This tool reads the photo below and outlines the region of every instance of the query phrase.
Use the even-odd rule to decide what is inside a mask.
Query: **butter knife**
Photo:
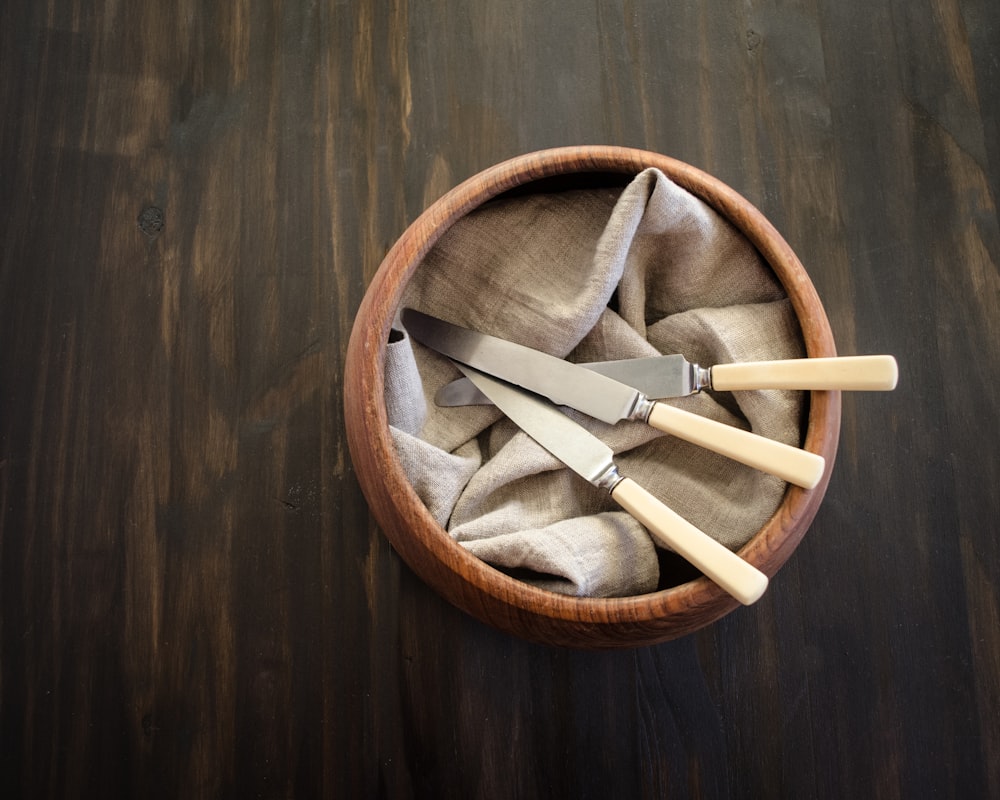
[[[681,355],[675,354],[628,359],[583,363],[579,365],[637,389],[651,399],[664,399],[686,396],[707,389],[720,391],[769,389],[802,390],[889,391],[895,388],[898,378],[898,367],[893,355],[876,355],[794,359],[720,364],[706,368],[690,362]],[[467,378],[460,378],[441,388],[434,399],[437,404],[444,407],[484,404],[490,402]]]

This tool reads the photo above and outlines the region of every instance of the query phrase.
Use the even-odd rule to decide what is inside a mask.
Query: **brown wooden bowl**
[[[651,594],[611,599],[579,598],[549,592],[508,576],[468,553],[438,525],[408,482],[391,441],[384,399],[384,363],[389,332],[407,281],[430,248],[456,220],[487,201],[511,190],[528,191],[553,181],[607,182],[610,175],[625,180],[653,166],[722,214],[754,244],[784,286],[798,317],[809,357],[835,356],[835,345],[825,312],[807,273],[787,243],[754,206],[718,180],[693,167],[663,155],[621,147],[581,146],[536,152],[498,164],[465,181],[434,203],[410,226],[386,256],[360,305],[348,347],[344,379],[345,415],[348,443],[358,479],[377,522],[404,561],[442,597],[480,620],[519,637],[548,644],[593,649],[639,646],[670,640],[702,628],[736,608],[740,604],[704,576]],[[840,424],[840,392],[810,392],[805,448],[826,458],[828,466],[822,482],[811,491],[790,485],[776,513],[740,552],[741,556],[772,577],[795,549],[816,514],[826,489],[836,453]]]

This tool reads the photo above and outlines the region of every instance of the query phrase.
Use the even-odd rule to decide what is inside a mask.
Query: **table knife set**
[[[610,447],[560,411],[558,406],[567,406],[611,425],[623,420],[637,421],[810,490],[822,479],[826,461],[819,455],[667,405],[660,400],[688,395],[707,389],[719,391],[769,389],[886,391],[895,388],[898,372],[894,357],[883,355],[804,359],[714,365],[711,369],[692,364],[679,355],[576,364],[524,346],[460,327],[407,307],[402,314],[403,325],[415,340],[448,357],[466,377],[441,388],[434,401],[441,407],[492,403],[555,458],[591,483],[610,492],[613,499],[648,529],[654,538],[683,557],[743,604],[754,603],[766,590],[768,577],[666,506],[640,485],[618,472]]]

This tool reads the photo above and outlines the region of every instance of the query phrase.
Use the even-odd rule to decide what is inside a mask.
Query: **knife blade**
[[[892,391],[898,381],[898,366],[892,355],[878,355],[796,359],[718,364],[707,369],[688,361],[681,355],[674,354],[630,359],[582,363],[578,365],[607,376],[638,390],[651,399],[665,399],[685,396],[709,389],[721,391],[771,389],[800,390]],[[446,407],[485,404],[490,401],[467,379],[461,377],[441,388],[434,399],[437,404]]]
[[[466,329],[408,308],[402,312],[402,321],[408,332],[418,341],[457,361],[542,395],[558,405],[566,405],[610,424],[625,420],[642,421],[657,429],[808,489],[815,487],[823,475],[825,461],[821,456],[649,399],[637,390],[608,377],[525,346]]]
[[[768,584],[767,576],[679,515],[633,480],[620,474],[614,462],[611,448],[547,401],[524,390],[460,363],[455,365],[516,424],[539,444],[568,467],[594,485],[609,491],[613,499],[648,529],[653,538],[683,557],[743,604],[750,605],[762,596]]]

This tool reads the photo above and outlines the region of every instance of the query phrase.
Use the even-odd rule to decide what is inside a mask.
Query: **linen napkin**
[[[736,361],[796,358],[805,355],[798,323],[782,287],[752,245],[724,218],[657,170],[645,170],[624,187],[602,187],[503,197],[481,206],[453,225],[429,252],[407,286],[402,305],[576,362],[679,353],[703,366]],[[464,547],[496,568],[553,591],[580,596],[609,597],[647,593],[659,587],[659,560],[650,534],[601,490],[571,472],[490,405],[440,409],[432,400],[439,388],[461,375],[448,360],[411,339],[397,320],[387,351],[385,397],[394,444],[409,480],[436,520]],[[621,473],[634,479],[685,518],[733,550],[744,544],[776,510],[787,487],[784,481],[659,432],[642,423],[624,422],[611,426],[572,411],[573,418],[612,447]],[[805,400],[802,392],[746,391],[729,393],[706,392],[668,402],[676,406],[789,444],[800,445]]]

